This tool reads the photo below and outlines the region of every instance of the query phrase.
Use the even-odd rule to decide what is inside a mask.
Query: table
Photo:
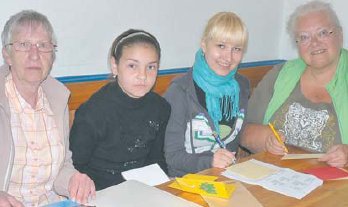
[[[332,206],[339,207],[348,206],[348,180],[337,180],[333,181],[323,181],[325,183],[300,200],[293,198],[271,191],[265,189],[259,186],[246,184],[242,183],[264,207],[286,207],[284,206],[298,207],[309,206],[314,207],[326,206],[324,207]],[[317,161],[317,159],[289,160],[281,160],[281,156],[273,155],[266,152],[262,152],[240,159],[239,163],[253,158],[265,162],[273,164],[280,167],[290,168],[297,171],[301,171],[310,168],[325,166],[327,165],[325,163]],[[198,195],[181,191],[167,187],[171,183],[169,182],[158,187],[161,189],[183,198],[189,200],[205,207],[209,207],[205,201]],[[219,177],[218,181],[228,180],[228,178],[220,175],[225,169],[214,168],[210,168],[199,173],[201,174],[218,176]],[[295,148],[289,147],[289,153],[304,153],[302,150]]]

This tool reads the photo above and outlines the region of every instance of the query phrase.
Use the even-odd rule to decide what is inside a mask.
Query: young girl
[[[165,95],[165,97],[172,107],[172,111],[166,132],[165,151],[166,159],[170,176],[181,176],[185,174],[200,171],[207,168],[214,167],[224,168],[230,165],[234,162],[239,143],[239,133],[243,125],[244,114],[246,113],[247,104],[249,93],[249,83],[247,79],[237,73],[238,65],[241,61],[247,44],[247,30],[243,23],[238,16],[230,12],[222,12],[213,16],[209,21],[205,29],[201,42],[201,47],[196,54],[196,58],[193,67],[186,75],[178,79],[173,82]]]
[[[93,179],[98,190],[117,184],[124,181],[121,175],[122,171],[145,166],[157,162],[165,172],[166,166],[163,150],[164,136],[170,113],[170,106],[162,97],[151,91],[155,83],[160,61],[160,45],[154,36],[145,31],[132,29],[123,33],[115,39],[110,50],[109,59],[114,80],[103,87],[76,111],[74,122],[70,134],[70,147],[73,153],[72,157],[74,166],[80,171],[86,173]]]

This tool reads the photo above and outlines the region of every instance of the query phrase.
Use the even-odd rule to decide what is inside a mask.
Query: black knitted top
[[[143,97],[135,99],[130,97],[123,92],[116,81],[108,83],[97,92],[76,111],[73,125],[70,134],[70,148],[72,152],[73,163],[76,169],[88,175],[93,179],[98,190],[117,184],[124,181],[120,173],[127,170],[144,166],[157,162],[166,173],[167,167],[165,161],[163,149],[165,130],[170,114],[170,106],[166,100],[154,92],[149,92]]]

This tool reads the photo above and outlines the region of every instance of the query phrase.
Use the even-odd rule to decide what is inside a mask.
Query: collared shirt
[[[63,141],[58,132],[53,113],[51,109],[48,101],[41,87],[39,87],[38,94],[37,104],[34,109],[25,101],[16,88],[11,73],[6,77],[5,90],[6,96],[8,97],[11,115],[11,127],[15,150],[15,156],[10,180],[8,193],[14,196],[26,206],[38,206],[63,199],[53,191],[53,182],[58,173],[60,164],[63,162],[64,148]]]

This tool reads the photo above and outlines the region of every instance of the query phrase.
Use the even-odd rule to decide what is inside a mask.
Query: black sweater
[[[111,82],[103,87],[96,93],[76,111],[73,125],[70,134],[70,148],[72,152],[73,165],[81,172],[85,173],[93,179],[98,190],[117,184],[124,181],[120,173],[127,170],[145,166],[154,163],[158,163],[165,172],[168,169],[165,162],[163,149],[165,130],[170,114],[170,106],[165,99],[155,93],[150,92],[143,97],[137,99],[132,98],[125,94],[119,86],[117,82]]]

